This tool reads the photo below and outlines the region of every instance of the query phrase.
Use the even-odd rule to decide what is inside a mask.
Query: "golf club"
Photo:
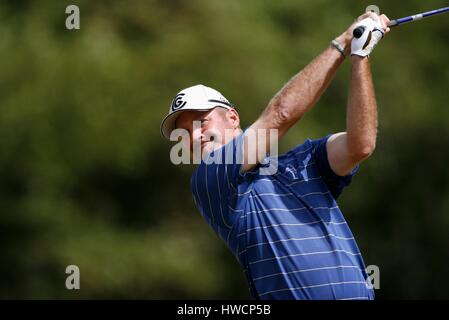
[[[431,16],[447,12],[449,12],[449,7],[445,7],[443,8],[426,12],[413,15],[389,21],[388,27],[392,27],[401,25],[402,24],[419,20]],[[364,31],[364,27],[359,27],[355,29],[354,28],[353,35],[354,37],[359,38],[361,37]]]

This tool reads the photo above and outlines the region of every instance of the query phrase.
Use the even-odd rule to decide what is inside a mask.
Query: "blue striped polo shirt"
[[[327,137],[315,140],[308,139],[285,154],[275,157],[267,157],[260,166],[242,174],[241,153],[237,151],[242,145],[243,133],[229,143],[210,153],[209,157],[221,161],[202,161],[192,175],[191,184],[194,201],[202,216],[233,253],[244,270],[252,296],[257,299],[374,299],[374,292],[368,278],[360,251],[345,219],[336,201],[344,187],[350,183],[355,170],[347,176],[341,177],[333,172],[329,165],[326,148]],[[277,173],[270,175],[261,175],[261,168],[269,165],[271,161],[277,161],[278,168]]]

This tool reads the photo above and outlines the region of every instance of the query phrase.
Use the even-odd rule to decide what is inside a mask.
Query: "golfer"
[[[342,191],[350,182],[360,163],[371,155],[375,148],[377,129],[377,108],[371,73],[369,56],[377,43],[389,30],[387,17],[370,12],[362,15],[343,33],[332,41],[328,48],[297,74],[273,97],[264,111],[250,127],[242,131],[238,113],[232,104],[216,90],[200,85],[187,88],[178,93],[171,104],[169,114],[161,124],[161,133],[168,139],[174,129],[182,129],[188,136],[188,151],[194,152],[196,146],[200,146],[202,160],[191,177],[191,187],[195,204],[205,220],[233,253],[244,270],[251,294],[256,299],[374,299],[374,293],[365,269],[363,257],[336,201]],[[248,139],[250,130],[267,134],[274,130],[280,139],[315,104],[347,56],[352,66],[346,117],[346,130],[314,140],[309,139],[281,156],[273,156],[268,153],[273,142],[268,138]],[[359,38],[352,37],[354,28],[364,31]],[[264,170],[276,162],[276,170],[270,173]],[[251,154],[256,155],[255,161],[250,161]],[[206,161],[217,158],[224,161]]]

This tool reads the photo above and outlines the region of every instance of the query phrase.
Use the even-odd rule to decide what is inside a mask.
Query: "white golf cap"
[[[171,104],[168,115],[163,120],[161,124],[161,133],[165,138],[169,139],[171,133],[175,128],[175,121],[183,111],[189,110],[206,111],[218,107],[229,109],[233,108],[233,105],[218,91],[209,87],[200,84],[185,89],[181,91],[176,95]]]

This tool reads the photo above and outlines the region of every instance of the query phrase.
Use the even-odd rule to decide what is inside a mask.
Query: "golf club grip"
[[[362,35],[364,31],[364,27],[362,26],[358,27],[353,30],[353,36],[356,38],[360,38]],[[392,20],[388,23],[388,27],[392,27],[397,26],[399,25],[397,20]]]

